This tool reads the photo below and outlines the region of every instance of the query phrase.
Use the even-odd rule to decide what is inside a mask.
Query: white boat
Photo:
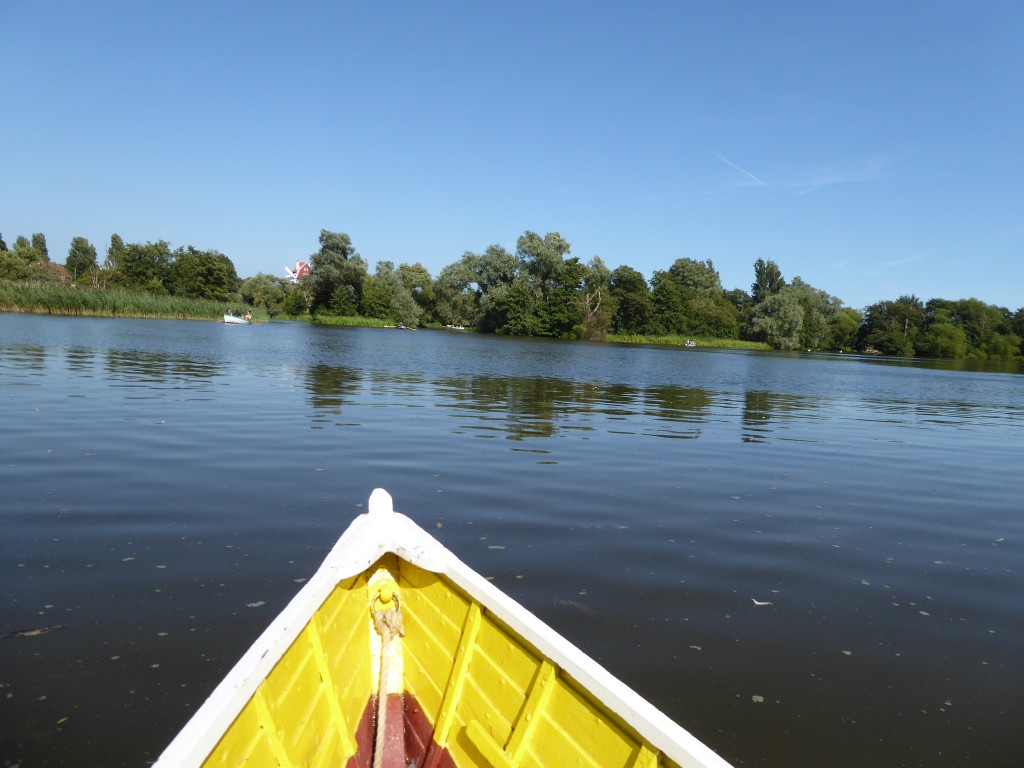
[[[594,768],[730,768],[726,761],[464,563],[409,518],[394,511],[390,495],[378,488],[370,497],[369,510],[350,525],[314,575],[233,668],[160,756],[155,766],[309,766],[457,768],[573,765]]]
[[[223,314],[223,322],[227,324],[233,324],[248,325],[252,322],[250,318],[235,315],[227,313]]]

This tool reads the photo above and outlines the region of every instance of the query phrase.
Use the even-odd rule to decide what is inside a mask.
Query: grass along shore
[[[763,342],[689,336],[665,335],[661,336],[630,334],[607,334],[605,341],[612,343],[643,344],[677,346],[685,346],[688,340],[694,341],[698,347],[704,347],[724,349],[771,350],[771,346]]]
[[[16,283],[0,280],[0,312],[16,312],[76,316],[115,317],[205,320],[222,320],[225,310],[229,307],[239,312],[250,311],[255,322],[264,322],[269,319],[265,309],[250,307],[241,302],[229,302],[156,295],[116,289],[105,290],[77,285],[45,283]]]
[[[19,283],[0,280],[0,312],[16,312],[76,316],[178,319],[220,321],[228,307],[241,313],[252,312],[254,322],[268,322],[269,316],[264,308],[254,308],[239,302],[228,302],[157,295],[116,289],[104,290],[85,286],[53,283]],[[684,346],[689,337],[700,347],[731,349],[770,350],[769,344],[741,340],[665,335],[607,334],[605,341],[613,343]],[[289,318],[324,325],[359,327],[393,327],[395,323],[375,318],[358,316],[350,317],[318,314],[312,317]]]

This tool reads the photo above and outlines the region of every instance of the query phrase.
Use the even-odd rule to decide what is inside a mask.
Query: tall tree
[[[116,273],[121,265],[127,257],[127,249],[122,238],[119,234],[113,233],[110,242],[106,252],[106,259],[104,265],[104,269]]]
[[[234,265],[228,257],[216,251],[201,251],[190,245],[184,250],[178,249],[174,256],[168,283],[172,294],[185,297],[208,299],[220,301],[228,300],[239,288],[239,280]]]
[[[32,236],[32,246],[36,252],[40,255],[40,261],[49,261],[48,250],[44,233],[34,233]]]
[[[760,258],[754,263],[755,279],[751,289],[751,297],[755,305],[763,301],[769,296],[778,293],[786,284],[778,265],[772,260],[766,261]]]
[[[804,320],[804,310],[801,305],[798,292],[781,290],[776,293],[768,295],[764,300],[755,305],[749,321],[748,334],[755,340],[764,341],[778,349],[794,350],[802,348],[801,334]]]
[[[155,243],[149,242],[143,244],[133,243],[129,244],[119,243],[122,249],[115,256],[114,278],[118,284],[131,289],[160,294],[169,293],[168,287],[170,280],[172,257],[170,246],[166,241],[159,241]],[[121,239],[115,235],[112,239],[112,250],[115,246],[114,238]],[[108,259],[112,251],[108,250]]]
[[[643,275],[633,268],[624,265],[615,269],[610,275],[610,291],[616,302],[615,314],[612,319],[612,326],[615,332],[630,334],[645,334],[650,332],[654,309],[648,284]]]
[[[656,271],[652,279],[652,297],[655,308],[655,326],[663,333],[729,338],[737,337],[739,331],[738,312],[725,297],[719,274],[710,259],[703,262],[687,258],[676,259],[668,271]]]
[[[517,240],[517,253],[528,274],[539,288],[542,300],[546,300],[556,274],[562,264],[565,257],[571,250],[570,244],[557,232],[549,232],[542,238],[535,232],[527,231]]]
[[[477,326],[477,294],[473,288],[475,276],[464,256],[460,261],[444,267],[433,282],[432,290],[434,319],[445,325]]]
[[[43,236],[37,234],[33,236],[31,241],[24,236],[20,235],[16,238],[13,248],[14,255],[24,263],[30,264],[48,261],[48,256],[45,250],[45,239],[43,239],[43,247],[42,251],[39,246],[39,238]]]
[[[860,333],[860,348],[898,356],[911,356],[915,354],[915,341],[925,322],[925,305],[914,295],[903,295],[895,301],[881,301],[867,307],[864,320]]]
[[[399,272],[391,261],[379,261],[376,266],[375,275],[367,277],[360,307],[361,313],[365,316],[398,322],[413,327],[418,324],[422,311],[413,298],[412,294],[403,283]]]
[[[421,311],[420,318],[431,314],[433,307],[433,281],[427,269],[420,263],[409,264],[401,263],[398,268],[398,273],[401,283],[407,290]]]
[[[335,313],[354,314],[362,294],[363,284],[367,274],[366,263],[355,250],[348,235],[344,233],[333,232],[323,229],[319,236],[320,250],[311,255],[312,281],[311,311],[327,309]]]
[[[71,274],[72,280],[76,280],[97,268],[97,250],[85,237],[77,236],[72,238],[65,266]]]
[[[286,313],[283,304],[286,297],[293,291],[300,292],[299,287],[287,282],[287,279],[264,273],[259,273],[241,282],[239,292],[245,302],[255,307],[264,307],[271,316]]]

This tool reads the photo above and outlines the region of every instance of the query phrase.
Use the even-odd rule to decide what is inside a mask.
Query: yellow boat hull
[[[246,655],[164,753],[156,765],[251,766],[370,766],[436,768],[480,766],[588,766],[725,768],[727,763],[461,562],[409,519],[390,511],[390,497],[377,490],[366,518],[377,532],[409,528],[417,537],[367,543],[367,531],[348,530],[318,573]]]

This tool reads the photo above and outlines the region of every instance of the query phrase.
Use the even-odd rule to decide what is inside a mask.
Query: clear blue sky
[[[1024,306],[1024,10],[1022,2],[642,2],[289,2],[0,0],[0,231],[10,245],[18,234],[45,233],[52,261],[64,262],[72,236],[85,236],[103,256],[114,232],[129,242],[157,241],[219,250],[231,258],[241,276],[275,273],[316,251],[321,228],[347,232],[366,261],[422,262],[431,273],[495,242],[512,250],[523,231],[560,231],[583,261],[598,255],[612,268],[626,263],[648,276],[679,258],[712,259],[726,288],[750,288],[756,258],[774,259],[787,279],[797,276],[857,308],[909,292],[925,298],[976,298],[1013,309]]]

